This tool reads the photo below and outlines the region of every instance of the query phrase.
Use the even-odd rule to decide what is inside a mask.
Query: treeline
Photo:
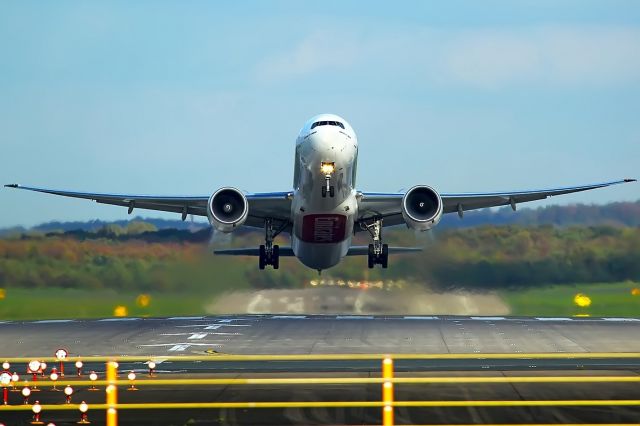
[[[445,215],[437,229],[464,228],[488,225],[524,225],[528,226],[545,225],[552,225],[561,227],[576,226],[597,226],[602,225],[635,227],[640,225],[640,201],[634,202],[618,202],[601,205],[594,205],[580,204],[560,206],[556,205],[536,208],[520,208],[514,213],[510,207],[466,212],[462,220],[454,214]],[[89,221],[61,222],[57,221],[45,223],[30,228],[18,227],[0,229],[0,237],[15,236],[27,233],[44,234],[54,232],[83,231],[89,233],[94,233],[109,226],[124,229],[128,232],[131,225],[142,222],[158,230],[178,230],[190,232],[195,232],[210,227],[204,218],[196,218],[188,221],[134,217],[130,220],[122,220],[109,222],[97,220]]]
[[[302,287],[317,275],[293,258],[281,259],[281,270],[258,271],[256,258],[221,257],[211,254],[211,237],[207,229],[194,233],[183,230],[154,230],[144,224],[128,228],[108,226],[93,232],[80,231],[0,240],[0,287],[21,287],[108,288],[151,291],[204,291],[208,294],[240,288]],[[525,227],[519,226],[485,226],[463,230],[450,229],[434,233],[421,234],[417,242],[413,233],[406,230],[389,231],[385,234],[390,244],[411,246],[417,243],[424,245],[424,251],[417,254],[392,256],[389,269],[366,269],[366,257],[350,257],[336,267],[322,273],[326,276],[352,280],[403,279],[434,288],[463,288],[470,289],[516,287],[593,282],[640,281],[640,228],[604,226],[558,228],[550,226]],[[236,246],[258,246],[262,237],[260,233],[249,233],[232,238],[230,244]]]

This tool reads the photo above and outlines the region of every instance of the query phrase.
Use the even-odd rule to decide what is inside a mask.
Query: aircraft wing
[[[189,215],[207,216],[206,208],[209,196],[166,196],[96,193],[89,193],[24,186],[16,184],[11,184],[4,187],[14,188],[62,196],[91,200],[100,203],[128,207],[130,213],[135,209],[142,209],[180,213],[183,220]],[[290,212],[291,204],[289,192],[274,192],[272,193],[263,193],[245,194],[249,203],[249,214],[245,226],[264,228],[264,219],[268,217],[274,219],[285,222],[290,222]]]
[[[498,206],[511,205],[514,210],[516,205],[520,203],[544,199],[548,197],[578,192],[630,182],[635,182],[635,179],[625,179],[616,181],[579,186],[536,190],[478,193],[440,193],[444,206],[444,213],[460,212],[477,209]],[[363,192],[359,205],[359,214],[358,221],[363,222],[378,218],[383,219],[383,226],[390,226],[403,224],[404,220],[401,213],[401,203],[405,192],[395,193],[373,193]]]

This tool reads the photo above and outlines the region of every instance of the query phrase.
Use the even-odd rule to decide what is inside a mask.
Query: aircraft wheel
[[[260,270],[264,270],[265,269],[266,259],[266,254],[265,245],[260,245],[259,250],[259,268]]]
[[[369,244],[368,249],[368,268],[371,269],[373,268],[375,264],[375,260],[374,249],[373,244]]]
[[[381,259],[381,264],[383,269],[386,269],[388,266],[388,257],[389,251],[388,244],[383,244],[382,248]]]
[[[331,186],[329,190],[329,195],[332,199],[335,195],[335,190],[334,186]]]
[[[323,186],[322,189],[322,198],[326,198],[327,194],[327,191],[326,186]]]
[[[279,245],[274,245],[273,247],[273,251],[272,264],[274,269],[279,269]]]

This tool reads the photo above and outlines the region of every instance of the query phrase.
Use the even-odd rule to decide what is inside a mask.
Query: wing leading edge
[[[478,193],[445,193],[441,194],[444,207],[444,213],[461,212],[483,208],[510,205],[515,209],[516,205],[520,203],[546,199],[547,197],[585,191],[624,183],[635,182],[637,179],[624,179],[615,181],[579,186],[536,190],[520,191]],[[359,207],[359,218],[361,222],[382,217],[384,226],[392,226],[404,223],[401,212],[401,203],[404,193],[373,193],[363,192]]]
[[[135,209],[142,209],[180,213],[184,221],[187,215],[207,216],[207,203],[210,196],[170,196],[92,193],[61,190],[11,184],[4,187],[20,189],[74,198],[92,200],[98,203],[128,207],[129,214]],[[245,225],[262,228],[266,217],[288,222],[290,221],[290,192],[274,192],[272,193],[255,193],[246,195],[249,205],[249,216]]]

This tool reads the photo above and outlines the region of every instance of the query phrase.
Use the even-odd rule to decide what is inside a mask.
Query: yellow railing
[[[401,354],[387,355],[353,354],[341,355],[331,354],[283,355],[217,355],[88,357],[82,357],[83,362],[106,362],[106,380],[61,379],[54,382],[58,386],[105,386],[106,402],[102,404],[91,404],[91,410],[106,410],[107,426],[117,426],[117,410],[156,409],[249,409],[272,408],[381,408],[383,425],[394,425],[394,407],[521,407],[544,406],[640,406],[640,400],[447,400],[425,401],[394,401],[394,388],[395,384],[443,384],[540,383],[640,383],[640,376],[510,376],[486,377],[394,377],[394,360],[495,359],[597,359],[607,358],[628,359],[640,359],[640,353],[539,353],[521,354]],[[381,360],[381,377],[357,378],[352,377],[338,378],[217,378],[191,379],[164,379],[152,378],[132,380],[117,377],[117,362],[176,361],[205,361],[210,362],[233,361],[295,361],[307,361]],[[310,401],[290,402],[208,402],[156,403],[117,403],[118,386],[132,386],[140,386],[248,385],[287,385],[382,384],[382,401],[338,401],[318,402]],[[42,411],[79,410],[88,407],[77,404],[47,404],[38,406],[38,414]],[[33,404],[0,406],[0,413],[10,411],[36,411]],[[27,363],[34,358],[15,357],[4,360],[13,363]],[[38,361],[59,362],[56,358],[38,357]],[[80,358],[66,358],[65,363],[74,362]],[[33,386],[33,382],[24,381],[23,386]],[[40,381],[40,385],[53,383]]]

